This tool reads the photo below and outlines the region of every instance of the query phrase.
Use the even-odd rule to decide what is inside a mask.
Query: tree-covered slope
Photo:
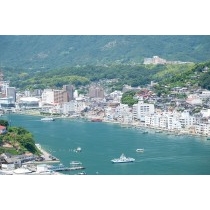
[[[26,68],[32,71],[51,69],[58,67],[81,65],[97,65],[115,63],[142,63],[144,58],[156,55],[168,60],[175,60],[197,62],[201,62],[209,60],[210,56],[210,36],[171,36],[163,36],[147,36],[143,35],[129,36],[105,36],[97,35],[70,36],[45,35],[39,36],[35,35],[29,36],[13,36],[0,36],[0,63],[1,67],[15,67]]]
[[[4,70],[7,80],[10,80],[12,86],[22,89],[31,89],[58,88],[62,88],[63,85],[71,83],[77,87],[101,80],[108,79],[106,80],[114,79],[115,82],[110,83],[110,88],[115,89],[121,90],[124,84],[130,85],[134,87],[148,85],[151,81],[162,82],[166,80],[166,79],[175,78],[180,74],[183,74],[187,71],[191,70],[196,64],[183,64],[173,65],[169,64],[165,65],[146,65],[142,64],[136,65],[132,65],[112,64],[114,65],[101,66],[97,66],[89,65],[77,67],[72,67],[58,68],[51,70],[43,72],[38,72],[31,74],[17,70],[17,72],[13,71],[8,68],[6,72]]]

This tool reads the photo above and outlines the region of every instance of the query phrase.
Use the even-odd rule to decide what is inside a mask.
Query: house
[[[1,125],[0,126],[0,134],[3,134],[7,132],[6,127]]]

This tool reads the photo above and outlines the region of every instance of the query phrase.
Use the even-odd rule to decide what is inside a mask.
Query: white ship
[[[127,157],[123,154],[119,157],[121,158],[112,159],[111,162],[114,163],[126,163],[133,162],[136,160],[134,158],[128,157]]]

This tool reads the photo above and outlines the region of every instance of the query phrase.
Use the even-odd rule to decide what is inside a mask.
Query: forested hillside
[[[181,74],[191,70],[196,64],[162,65],[124,65],[120,65],[98,66],[93,66],[89,65],[85,66],[60,68],[44,72],[37,72],[33,74],[29,74],[26,72],[20,70],[14,71],[8,68],[5,72],[7,79],[11,81],[11,85],[23,90],[24,89],[33,89],[56,88],[62,88],[63,85],[71,83],[77,87],[81,86],[86,85],[92,82],[97,82],[100,80],[107,80],[114,79],[115,82],[110,83],[110,87],[114,90],[121,90],[124,84],[130,85],[134,87],[147,85],[153,80],[157,82],[162,82],[168,79],[174,78]]]
[[[147,36],[143,35],[133,36],[100,36],[89,35],[77,36],[58,36],[53,35],[49,36],[45,35],[39,36],[0,36],[0,64],[1,68],[7,67],[27,69],[29,71],[45,71],[49,69],[53,69],[59,67],[63,67],[81,65],[91,65],[116,64],[138,64],[143,63],[143,58],[158,55],[158,56],[168,60],[175,60],[195,62],[201,62],[209,60],[210,56],[210,36],[171,36],[173,35],[165,36]]]

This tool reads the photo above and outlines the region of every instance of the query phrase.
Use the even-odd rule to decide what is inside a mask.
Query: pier
[[[49,169],[53,171],[57,171],[55,172],[60,171],[68,171],[81,170],[86,168],[82,166],[67,167],[66,167],[61,164],[57,165],[59,166],[48,166],[48,170]]]

